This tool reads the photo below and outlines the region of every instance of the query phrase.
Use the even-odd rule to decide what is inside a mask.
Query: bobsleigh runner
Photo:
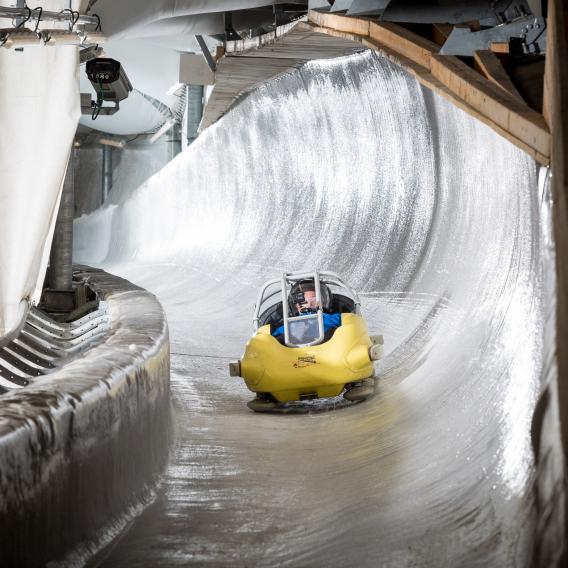
[[[347,401],[362,401],[375,392],[374,362],[382,356],[383,336],[369,336],[366,324],[361,315],[359,298],[356,292],[344,283],[340,277],[332,272],[309,272],[285,273],[281,278],[268,281],[262,287],[255,307],[253,336],[247,343],[243,357],[238,361],[230,363],[230,375],[243,377],[247,386],[257,397],[248,403],[248,407],[256,412],[281,410],[290,402],[343,395]]]

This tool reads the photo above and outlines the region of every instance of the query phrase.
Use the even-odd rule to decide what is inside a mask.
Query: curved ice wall
[[[83,261],[101,264],[154,290],[166,307],[171,325],[174,398],[179,411],[180,448],[166,476],[162,511],[138,522],[151,524],[153,537],[172,546],[153,546],[150,539],[130,543],[139,555],[141,545],[150,565],[167,565],[167,554],[182,554],[187,563],[239,561],[253,565],[370,565],[456,566],[460,565],[531,566],[534,517],[532,506],[534,463],[530,442],[530,421],[541,382],[544,314],[542,227],[535,162],[500,136],[424,88],[401,69],[369,52],[346,58],[312,62],[255,90],[183,153],[129,197],[77,222],[77,255]],[[251,393],[226,375],[226,358],[239,355],[247,338],[257,285],[282,270],[314,266],[337,271],[362,292],[370,328],[385,335],[386,356],[379,366],[379,393],[372,401],[347,409],[294,417],[256,416],[243,406]],[[125,538],[111,559],[129,559],[129,539]]]

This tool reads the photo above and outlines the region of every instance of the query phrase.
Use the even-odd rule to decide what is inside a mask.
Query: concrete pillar
[[[73,237],[74,197],[74,152],[72,149],[68,162],[57,219],[54,232],[50,257],[49,288],[56,290],[63,290],[67,291],[72,290],[72,259]]]
[[[112,175],[112,147],[107,145],[103,145],[102,148],[103,155],[102,166],[102,203],[104,204],[112,187],[113,180]]]
[[[187,85],[186,108],[186,128],[187,144],[189,145],[197,138],[199,125],[203,115],[203,101],[204,87],[201,85]]]

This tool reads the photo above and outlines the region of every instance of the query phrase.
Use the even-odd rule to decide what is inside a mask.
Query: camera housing
[[[102,93],[103,100],[113,102],[118,102],[127,98],[133,87],[119,61],[109,58],[94,58],[86,63],[86,70],[88,78],[97,92],[97,94]]]
[[[111,115],[119,110],[119,102],[127,98],[133,88],[120,62],[111,58],[94,58],[86,62],[86,74],[97,94],[97,100],[91,102],[88,112],[92,112],[93,121],[100,114],[107,115]],[[115,104],[113,107],[103,107],[104,100]]]

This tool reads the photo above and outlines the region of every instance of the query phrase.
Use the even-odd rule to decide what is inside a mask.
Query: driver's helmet
[[[290,312],[294,317],[302,314],[313,314],[317,313],[317,305],[310,305],[310,299],[315,297],[315,284],[313,279],[305,279],[296,282],[292,287],[288,296],[288,300]],[[320,281],[321,303],[323,312],[328,312],[331,306],[332,296],[328,286]]]

